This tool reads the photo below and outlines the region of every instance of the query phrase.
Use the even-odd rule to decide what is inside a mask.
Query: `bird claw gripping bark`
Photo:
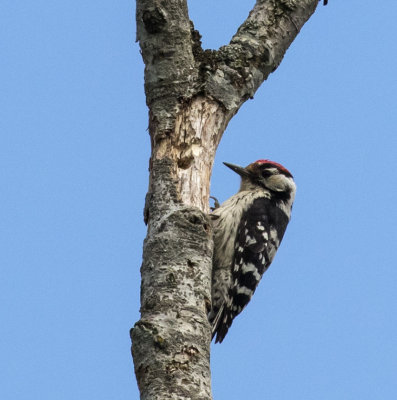
[[[214,206],[209,208],[212,210],[210,211],[213,211],[220,207],[220,204],[217,198],[213,196],[210,196],[210,198],[214,200]]]

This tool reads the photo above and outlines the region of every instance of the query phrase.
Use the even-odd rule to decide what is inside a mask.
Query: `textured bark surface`
[[[202,49],[199,34],[189,19],[186,0],[137,0],[137,36],[145,65],[145,89],[149,114],[149,130],[152,147],[149,186],[145,208],[145,220],[149,227],[144,244],[143,261],[141,269],[141,318],[131,331],[132,349],[136,376],[142,399],[211,399],[210,370],[209,362],[210,330],[207,315],[210,305],[210,294],[212,259],[212,233],[209,218],[209,183],[216,150],[227,124],[245,101],[252,97],[263,81],[277,68],[285,53],[303,25],[316,9],[317,0],[258,0],[256,4],[229,44],[216,51]]]

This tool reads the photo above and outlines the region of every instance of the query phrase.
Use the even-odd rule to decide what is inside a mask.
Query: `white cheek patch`
[[[277,191],[285,191],[287,188],[287,184],[286,179],[287,179],[284,175],[276,174],[278,175],[273,175],[266,179],[266,186],[272,190]]]

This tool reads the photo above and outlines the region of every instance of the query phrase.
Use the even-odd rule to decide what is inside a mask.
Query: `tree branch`
[[[173,130],[176,112],[182,100],[191,97],[193,83],[196,79],[194,58],[192,53],[191,32],[186,0],[137,0],[136,18],[137,22],[137,39],[140,44],[142,56],[145,64],[145,85],[146,101],[152,115],[152,123],[155,123],[158,134],[163,135]]]
[[[254,94],[264,80],[268,78],[269,74],[277,69],[290,45],[297,35],[304,24],[315,11],[318,1],[314,0],[258,0],[247,18],[233,37],[229,45],[223,46],[217,51],[208,53],[209,59],[201,68],[207,70],[205,84],[205,91],[207,95],[221,103],[230,112],[234,114],[248,98],[252,98]]]

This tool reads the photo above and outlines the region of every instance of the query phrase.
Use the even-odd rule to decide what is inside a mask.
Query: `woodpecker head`
[[[258,186],[269,190],[284,197],[285,195],[293,200],[296,188],[292,174],[284,167],[280,164],[266,159],[264,160],[259,160],[250,164],[245,168],[240,166],[224,162],[225,165],[241,176],[241,182],[240,191],[249,190],[254,190],[258,188]]]

